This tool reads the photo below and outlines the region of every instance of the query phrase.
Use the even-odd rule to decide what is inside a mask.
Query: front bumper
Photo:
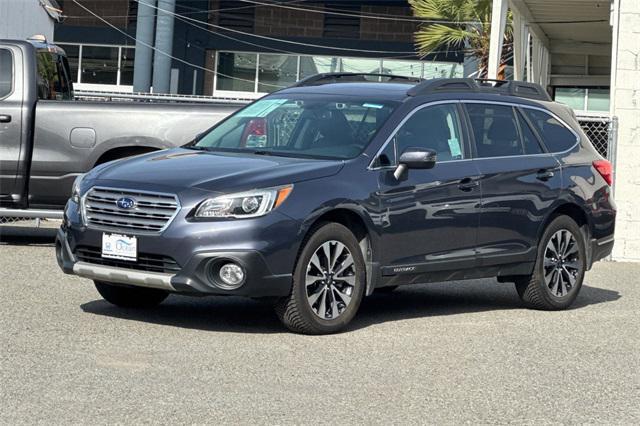
[[[160,235],[138,237],[139,253],[157,257],[166,256],[175,261],[170,268],[147,268],[139,257],[139,262],[113,261],[101,258],[100,254],[102,231],[85,227],[80,219],[77,205],[69,202],[65,210],[65,216],[56,238],[56,256],[60,267],[65,273],[121,285],[155,288],[183,294],[200,295],[233,295],[255,297],[275,297],[288,295],[291,289],[293,265],[298,247],[295,243],[300,225],[286,216],[274,214],[260,222],[192,223],[182,220],[176,221]],[[216,282],[216,268],[229,261],[240,264],[245,271],[245,281],[240,287],[230,290]],[[82,249],[93,249],[91,256],[83,255]]]

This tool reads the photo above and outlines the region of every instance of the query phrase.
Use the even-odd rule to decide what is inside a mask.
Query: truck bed
[[[33,153],[30,171],[29,192],[29,206],[37,208],[54,208],[63,206],[70,195],[71,186],[76,176],[87,171],[119,152],[163,149],[183,145],[242,106],[241,105],[217,104],[171,104],[128,102],[39,101],[36,105]]]

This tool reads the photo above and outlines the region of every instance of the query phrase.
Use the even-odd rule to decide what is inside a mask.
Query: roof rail
[[[538,84],[518,81],[504,80],[481,79],[461,78],[447,78],[445,79],[434,79],[421,82],[407,91],[407,96],[418,96],[436,93],[451,92],[464,92],[489,93],[519,97],[548,101],[552,100],[544,88]]]
[[[339,72],[335,72],[333,73],[324,73],[316,74],[299,81],[291,87],[299,87],[310,86],[334,83],[363,82],[396,82],[419,83],[424,80],[421,78],[396,75],[383,73],[361,73]],[[377,77],[377,79],[366,78],[368,77]]]

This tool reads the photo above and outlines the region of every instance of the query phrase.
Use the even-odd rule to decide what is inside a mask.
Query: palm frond
[[[416,33],[414,39],[420,55],[425,56],[443,47],[452,48],[463,48],[466,40],[467,40],[475,35],[462,27],[454,27],[442,24],[433,24]]]

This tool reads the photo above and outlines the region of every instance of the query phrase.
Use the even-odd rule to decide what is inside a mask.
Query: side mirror
[[[436,165],[437,153],[433,150],[429,149],[409,147],[402,153],[398,162],[398,166],[394,172],[394,176],[397,180],[409,169],[431,169]]]

